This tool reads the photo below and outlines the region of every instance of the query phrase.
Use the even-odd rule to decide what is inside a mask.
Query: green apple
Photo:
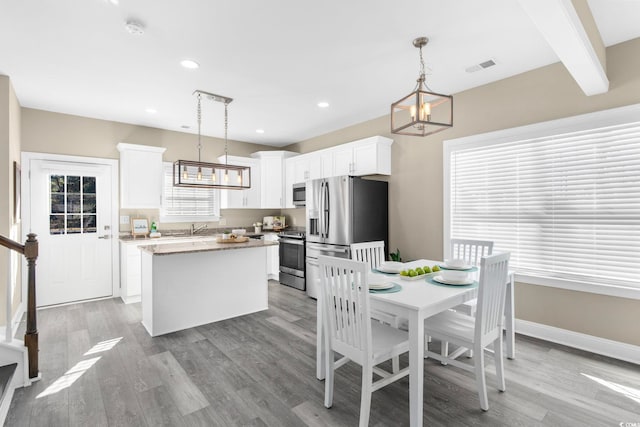
[[[417,275],[422,275],[424,274],[424,270],[420,267],[416,268],[416,271]]]
[[[408,274],[407,270],[402,270],[400,273],[401,276],[408,276]]]
[[[424,266],[423,269],[425,274],[428,274],[432,272],[431,268],[428,266]]]
[[[432,268],[432,271],[435,272],[440,271],[440,269],[438,265],[434,265]]]
[[[414,277],[418,275],[416,271],[412,269],[410,269],[408,273],[410,277]]]

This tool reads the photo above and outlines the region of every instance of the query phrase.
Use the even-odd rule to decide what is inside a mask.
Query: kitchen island
[[[142,323],[151,336],[155,336],[268,309],[267,281],[267,247],[279,244],[273,241],[255,240],[251,239],[243,243],[218,243],[214,241],[198,241],[182,243],[141,246],[142,312]]]

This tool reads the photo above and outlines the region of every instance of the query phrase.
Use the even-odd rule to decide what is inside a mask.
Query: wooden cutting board
[[[243,236],[239,236],[233,239],[226,239],[220,238],[220,237],[216,239],[217,243],[242,243],[247,242],[249,241],[249,237]]]

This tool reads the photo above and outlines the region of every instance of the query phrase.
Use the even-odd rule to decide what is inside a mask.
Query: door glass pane
[[[51,187],[51,193],[64,193],[64,176],[58,175],[53,175],[50,177]]]
[[[96,215],[83,215],[83,233],[95,233],[97,232],[96,221]]]
[[[80,176],[68,176],[67,179],[67,193],[80,193]]]
[[[67,228],[66,230],[67,234],[72,234],[81,233],[81,216],[79,215],[68,215],[67,218]]]
[[[83,193],[86,194],[95,194],[96,192],[96,178],[94,177],[85,177],[87,176],[83,177]]]
[[[63,215],[50,215],[50,234],[64,234],[65,232],[65,216]]]
[[[85,194],[87,193],[83,194],[83,203],[82,212],[86,214],[89,213],[96,213],[96,198],[95,194]]]
[[[67,197],[67,213],[81,213],[80,195],[78,194],[68,194]]]
[[[64,194],[52,194],[51,197],[51,213],[59,213],[64,214],[65,212],[65,201]]]

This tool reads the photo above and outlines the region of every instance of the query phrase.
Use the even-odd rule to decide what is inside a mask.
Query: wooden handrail
[[[29,378],[34,378],[38,376],[39,369],[38,364],[38,338],[36,308],[36,260],[38,256],[38,242],[34,233],[28,233],[27,240],[23,245],[0,235],[0,245],[15,251],[25,256],[28,268],[27,303],[27,320],[24,341],[28,353],[29,371]],[[6,286],[10,286],[9,282]]]
[[[25,247],[25,246],[21,244],[10,239],[0,235],[0,245],[24,255]]]

